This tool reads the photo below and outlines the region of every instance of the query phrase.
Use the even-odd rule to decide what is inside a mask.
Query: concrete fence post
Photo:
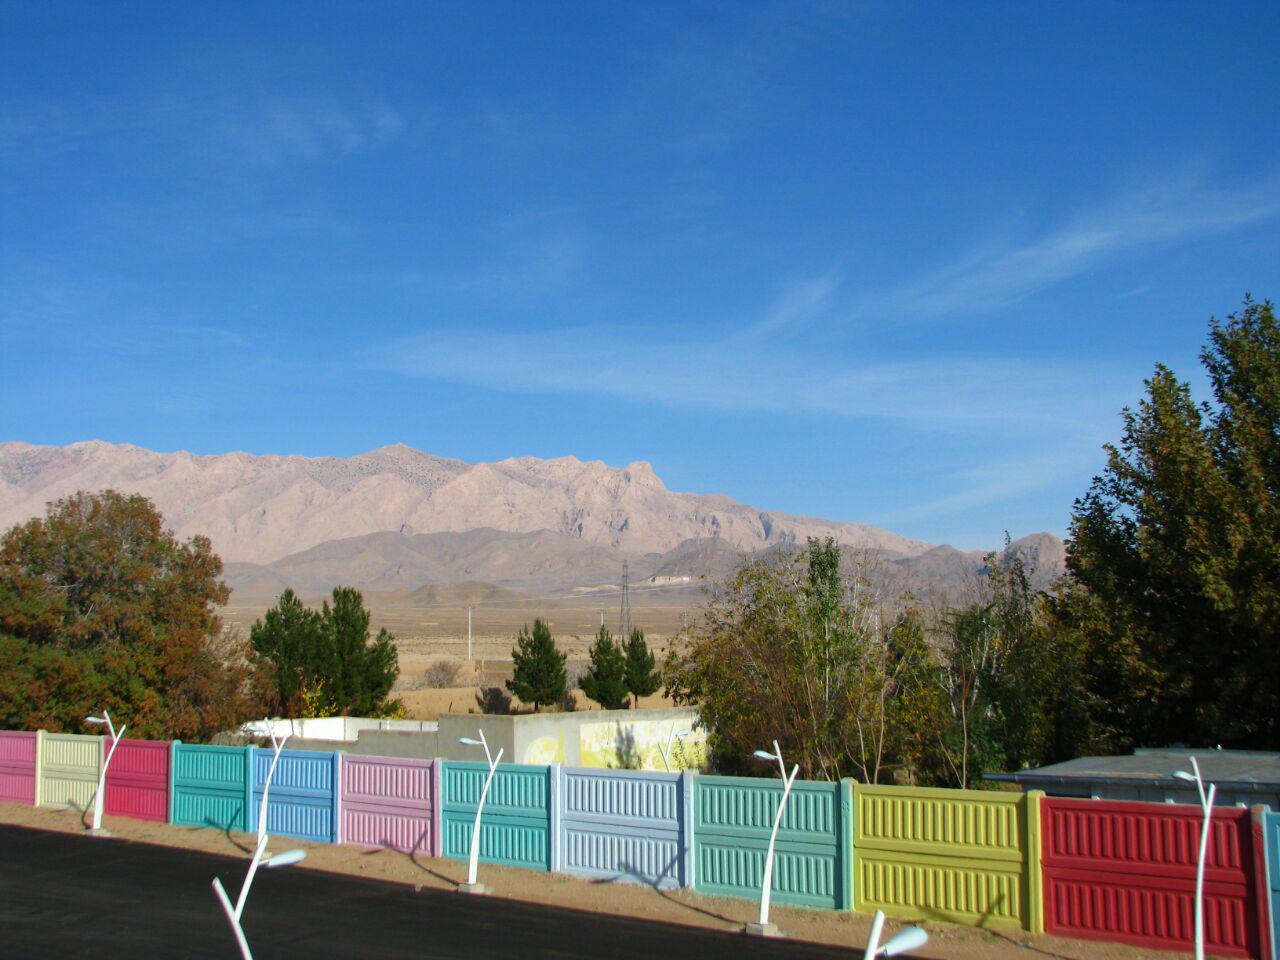
[[[548,822],[549,870],[553,872],[563,872],[563,842],[562,831],[563,827],[562,796],[563,781],[562,776],[562,764],[553,763],[548,766],[549,790],[548,805]]]
[[[1025,793],[1027,834],[1026,838],[1025,883],[1028,898],[1027,913],[1029,933],[1039,934],[1044,932],[1044,890],[1042,856],[1041,802],[1045,795],[1043,791],[1033,790]]]
[[[839,855],[839,889],[836,909],[846,911],[853,910],[854,870],[853,822],[854,814],[854,780],[850,778],[843,778],[836,784],[838,795],[836,807],[839,818],[839,825],[837,831]]]
[[[430,769],[431,785],[430,783],[432,820],[431,825],[431,857],[444,857],[444,841],[442,825],[442,798],[443,760],[438,757],[432,760]]]
[[[695,884],[696,859],[695,854],[695,802],[696,780],[699,772],[695,769],[686,769],[681,772],[680,837],[681,849],[680,872],[680,882],[682,886],[692,888]]]
[[[341,750],[334,750],[332,764],[332,776],[333,780],[332,787],[333,802],[332,809],[332,827],[331,842],[337,844],[342,842],[342,754]]]
[[[253,802],[254,787],[253,746],[250,742],[243,747],[244,755],[244,785],[243,828],[245,832],[254,832],[256,828],[256,812]]]
[[[34,770],[35,781],[34,790],[34,806],[40,806],[42,802],[41,783],[43,778],[42,773],[43,744],[46,731],[38,728],[36,735],[36,750]]]

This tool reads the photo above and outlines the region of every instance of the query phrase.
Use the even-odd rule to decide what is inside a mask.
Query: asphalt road
[[[758,938],[434,890],[423,890],[372,880],[288,868],[258,872],[245,912],[244,927],[256,960],[279,958],[456,958],[460,960],[601,960],[605,958],[726,960],[856,958],[859,954],[822,945]],[[238,958],[233,936],[209,883],[219,875],[234,902],[248,861],[159,846],[0,826],[0,959],[83,957],[95,960],[164,958]]]

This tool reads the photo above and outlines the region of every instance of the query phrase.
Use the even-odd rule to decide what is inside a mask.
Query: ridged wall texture
[[[1259,814],[1264,833],[1270,928],[1270,946],[1272,959],[1280,957],[1280,812],[1267,811]]]
[[[105,787],[104,809],[107,814],[120,815],[138,819],[165,822],[169,816],[170,761],[172,749],[169,741],[154,741],[123,739],[118,744],[108,766]],[[110,752],[110,740],[104,742],[104,750]]]
[[[170,819],[171,823],[243,831],[248,831],[248,748],[210,745],[195,745],[174,741],[171,762],[171,806]]]
[[[856,910],[863,911],[884,910],[889,916],[946,921],[986,927],[1018,927],[1038,933],[1043,924],[1039,866],[1038,793],[1016,794],[858,784],[854,789],[855,813],[853,844]]]
[[[1202,814],[1198,806],[1053,798],[1044,801],[1044,853],[1046,927],[1049,932],[1076,937],[1111,940],[1161,949],[1192,951],[1194,939],[1194,892]],[[1264,931],[1265,893],[1260,886],[1249,810],[1235,808],[1215,808],[1206,863],[1204,907],[1207,952],[1212,955],[1262,958],[1271,951]]]
[[[17,803],[31,805],[35,804],[37,734],[33,732],[16,732],[0,731],[0,802]]]
[[[704,893],[758,898],[760,894],[768,840],[784,788],[778,779],[697,776],[694,787],[694,887]],[[849,825],[850,821],[851,783],[797,781],[791,790],[777,838],[771,888],[773,901],[848,910],[851,896]]]
[[[274,835],[284,835],[320,842],[336,842],[338,818],[339,753],[285,749],[281,754],[268,794],[267,832]],[[249,812],[249,831],[256,831],[258,814],[264,787],[273,757],[273,750],[251,747],[252,797]]]
[[[369,847],[386,848],[429,857],[438,855],[437,820],[440,761],[344,755],[341,761],[341,812],[339,842]]]
[[[542,870],[551,870],[552,822],[552,767],[502,764],[498,768],[484,806],[481,825],[480,857],[483,861]],[[445,761],[442,765],[442,846],[444,857],[467,860],[476,808],[488,770],[486,763]]]
[[[44,733],[39,742],[39,761],[37,783],[37,801],[41,806],[85,808],[92,802],[100,772],[103,754],[103,737],[55,733]]]
[[[666,887],[687,886],[685,848],[686,798],[684,789],[687,778],[680,774],[573,768],[562,768],[561,773],[556,870],[591,877],[637,881]]]

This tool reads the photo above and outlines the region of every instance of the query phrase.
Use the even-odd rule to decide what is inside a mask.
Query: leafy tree
[[[289,716],[331,716],[336,715],[381,716],[398,709],[398,702],[387,699],[400,671],[394,637],[384,629],[370,642],[370,617],[359,590],[340,586],[332,592],[332,607],[327,600],[318,611],[306,607],[290,588],[285,590],[274,607],[250,629],[250,645],[271,679],[275,711]]]
[[[620,709],[626,706],[629,693],[627,682],[627,661],[622,650],[614,641],[607,627],[602,624],[590,649],[590,662],[586,673],[580,678],[579,685],[586,695],[606,709]]]
[[[148,499],[109,490],[94,494],[82,492],[49,504],[45,516],[11,528],[0,541],[0,723],[9,727],[79,731],[84,716],[107,708],[141,737],[202,740],[260,713],[261,705],[241,639],[224,633],[215,609],[226,602],[230,592],[219,579],[223,567],[204,536],[180,542],[163,525],[163,519]]]
[[[643,631],[635,627],[625,644],[625,685],[638,704],[638,699],[655,693],[661,687],[661,674],[656,667],[656,659],[646,643]]]
[[[890,702],[896,677],[905,667],[890,657],[892,628],[885,630],[878,600],[863,578],[842,576],[839,548],[831,541],[810,540],[808,554],[782,555],[750,561],[709,596],[701,621],[688,628],[682,649],[673,648],[663,669],[667,692],[679,703],[696,703],[708,727],[715,764],[722,769],[735,769],[754,750],[776,738],[789,759],[793,757],[806,777],[834,779],[851,773],[866,781],[876,781],[886,769]]]
[[[523,702],[535,704],[535,709],[559,703],[566,690],[567,680],[565,667],[566,655],[558,650],[548,625],[540,619],[535,619],[532,634],[526,625],[522,627],[517,639],[517,647],[512,650],[514,673],[513,679],[506,682],[506,687]]]
[[[1245,299],[1242,311],[1210,325],[1209,342],[1201,354],[1215,402],[1195,402],[1189,385],[1158,364],[1137,410],[1125,408],[1121,443],[1107,446],[1107,466],[1073,507],[1067,568],[1087,598],[1074,597],[1055,606],[1067,627],[1081,634],[1086,657],[1082,681],[1090,696],[1108,705],[1105,728],[1095,732],[1122,748],[1141,743],[1183,742],[1273,749],[1280,744],[1280,689],[1264,665],[1275,663],[1280,633],[1280,334],[1272,304]]]

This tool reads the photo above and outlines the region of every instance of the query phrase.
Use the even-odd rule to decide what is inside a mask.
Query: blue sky
[[[672,489],[723,493],[760,507],[880,525],[926,540],[976,548],[1045,528],[1060,533],[1155,361],[1194,379],[1209,316],[1230,313],[1244,295],[1280,297],[1280,6],[1273,3],[937,4],[47,4],[0,2],[0,438],[50,444],[97,438],[166,450],[349,455],[396,441],[470,462],[519,455],[650,462]]]

